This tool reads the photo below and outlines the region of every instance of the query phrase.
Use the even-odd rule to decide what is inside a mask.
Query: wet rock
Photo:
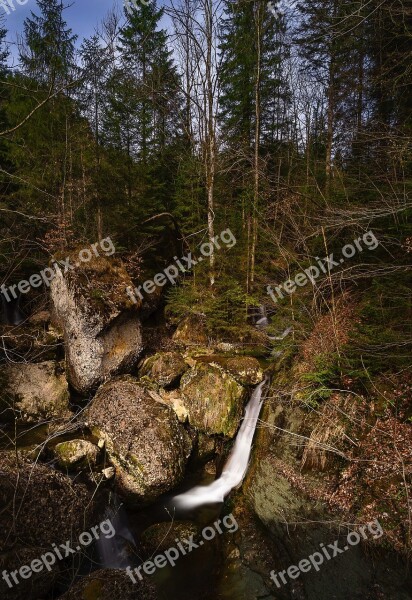
[[[154,585],[149,579],[145,578],[137,583],[133,583],[131,579],[124,570],[104,569],[97,571],[75,583],[66,593],[61,596],[61,600],[156,600],[159,598]]]
[[[209,461],[216,456],[216,440],[213,438],[199,432],[196,451],[196,457],[200,462],[204,463]]]
[[[166,388],[171,387],[177,384],[182,376],[189,368],[180,353],[176,352],[161,352],[163,353],[158,353],[146,359],[139,371],[139,376],[145,376],[152,380],[160,386]]]
[[[239,425],[243,410],[244,404],[247,394],[245,389],[230,375],[213,366],[199,363],[195,368],[190,370],[183,376],[181,384],[181,392],[189,417],[190,424],[206,434],[222,434],[228,437],[234,437]]]
[[[99,448],[90,442],[85,440],[78,439],[57,444],[54,449],[57,456],[59,466],[71,470],[75,470],[90,469],[96,465],[97,459],[99,452]]]
[[[70,417],[68,384],[62,366],[51,361],[34,364],[26,363],[17,363],[9,364],[2,369],[2,377],[3,381],[1,397],[1,403],[5,411],[4,416],[11,418],[16,417],[23,422],[32,423],[46,420]]]
[[[153,399],[137,380],[131,377],[119,377],[103,385],[99,389],[88,410],[87,418],[94,435],[105,440],[106,451],[112,464],[116,470],[116,482],[121,492],[130,503],[140,505],[148,504],[180,482],[183,476],[187,460],[191,450],[190,439],[171,408]]]
[[[63,331],[66,354],[66,362],[69,381],[78,392],[87,394],[112,375],[128,371],[135,365],[142,350],[142,338],[138,307],[127,297],[126,288],[133,285],[121,262],[111,259],[99,257],[75,267],[65,274],[57,266],[55,278],[51,282],[51,298],[53,303],[55,320]],[[75,262],[75,255],[72,259],[73,266]]]

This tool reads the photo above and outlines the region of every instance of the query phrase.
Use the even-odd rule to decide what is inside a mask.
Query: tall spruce
[[[62,15],[65,9],[62,0],[36,0],[40,12],[38,16],[31,10],[31,16],[25,20],[24,25],[23,47],[21,49],[21,60],[24,72],[38,81],[53,87],[64,85],[70,78],[74,65],[75,43],[77,36],[72,34],[72,30],[68,27]]]

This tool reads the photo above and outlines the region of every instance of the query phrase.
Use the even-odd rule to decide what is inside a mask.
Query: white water
[[[206,486],[197,486],[187,491],[172,498],[170,504],[176,508],[189,510],[195,508],[208,504],[221,503],[230,492],[241,484],[247,472],[253,438],[261,408],[264,399],[263,389],[267,381],[266,379],[258,385],[253,392],[250,400],[246,407],[243,421],[237,435],[236,440],[220,477],[212,483]]]
[[[266,307],[262,305],[260,306],[259,307],[259,311],[260,317],[256,322],[255,324],[256,328],[261,329],[266,328],[269,324],[269,320],[267,314]]]
[[[105,568],[118,569],[126,569],[130,564],[130,548],[135,547],[135,541],[131,532],[128,526],[127,517],[126,513],[122,506],[115,499],[115,508],[108,507],[106,510],[105,519],[109,519],[115,532],[114,537],[108,538],[101,534],[97,542],[98,553],[101,565]]]

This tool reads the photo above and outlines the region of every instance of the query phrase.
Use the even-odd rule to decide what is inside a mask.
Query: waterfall
[[[124,569],[131,564],[130,552],[131,548],[135,547],[135,541],[131,532],[128,526],[127,514],[122,505],[115,498],[115,504],[114,508],[108,507],[105,514],[105,519],[109,519],[116,533],[112,538],[108,538],[101,535],[97,541],[97,547],[100,563],[104,568],[119,569]]]
[[[251,398],[246,407],[242,423],[237,435],[236,440],[220,477],[212,483],[206,486],[197,486],[184,493],[174,496],[170,502],[171,507],[188,510],[208,504],[221,503],[230,492],[241,484],[247,472],[254,434],[264,398],[263,390],[269,379],[264,379],[255,389],[252,394]]]
[[[259,308],[259,317],[261,318],[258,318],[255,324],[256,328],[261,329],[266,328],[269,324],[269,320],[267,314],[266,308],[264,305],[260,305]]]
[[[8,302],[3,294],[0,294],[1,298],[1,320],[4,324],[8,325],[12,325],[16,326],[21,324],[25,319],[25,317],[20,308],[20,304],[21,294],[18,295],[17,299],[13,298]]]

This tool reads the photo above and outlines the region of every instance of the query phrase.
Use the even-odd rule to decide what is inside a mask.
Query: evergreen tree
[[[129,87],[133,77],[137,104],[134,114],[136,119],[139,156],[145,163],[151,153],[161,151],[179,131],[179,120],[181,108],[180,83],[179,77],[171,56],[171,52],[167,47],[167,32],[157,27],[164,13],[164,9],[158,10],[154,1],[148,4],[140,4],[124,10],[128,20],[121,30],[119,38],[121,55],[121,65],[129,80]]]
[[[24,71],[28,75],[50,87],[60,86],[68,81],[74,66],[75,43],[77,36],[72,34],[72,30],[68,28],[63,16],[64,6],[61,0],[37,0],[37,4],[40,11],[40,15],[31,12],[31,18],[27,18],[24,23],[24,45],[21,52],[21,59]]]
[[[9,71],[7,61],[9,53],[6,42],[7,31],[2,24],[4,18],[0,17],[0,131],[4,131],[7,127],[6,109],[6,105],[9,100],[9,91],[5,81],[9,74]],[[8,161],[7,152],[7,144],[4,139],[0,138],[0,166],[7,168],[11,166]],[[0,174],[0,191],[3,191],[3,174]]]

